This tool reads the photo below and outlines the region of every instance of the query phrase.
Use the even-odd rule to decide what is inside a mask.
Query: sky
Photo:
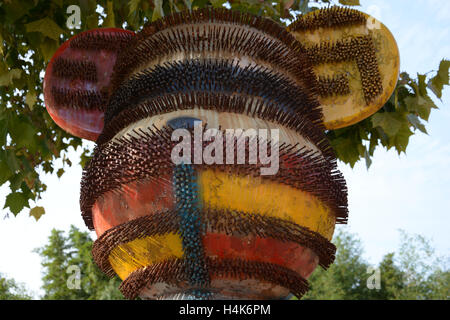
[[[421,234],[430,240],[438,255],[450,257],[449,227],[450,223],[450,142],[449,135],[450,113],[450,88],[446,87],[441,101],[436,101],[440,109],[432,111],[427,127],[428,135],[419,132],[410,138],[407,154],[398,155],[396,151],[379,148],[374,154],[372,167],[367,171],[364,162],[358,162],[353,169],[341,163],[339,167],[346,179],[349,191],[349,221],[347,227],[338,225],[337,230],[344,228],[348,232],[355,233],[362,241],[366,260],[374,264],[378,263],[386,253],[398,250],[400,242],[400,228],[410,234]],[[79,206],[79,186],[82,172],[79,165],[67,169],[65,174],[59,179],[55,175],[45,174],[43,180],[49,187],[37,205],[45,207],[46,214],[37,222],[24,211],[15,217],[0,219],[0,273],[24,283],[35,295],[41,294],[41,259],[34,249],[45,245],[52,229],[69,230],[71,224],[82,230],[88,231],[81,217]],[[389,28],[397,41],[400,50],[401,70],[409,72],[411,76],[437,69],[441,58],[450,59],[450,0],[362,0],[359,10],[372,14]],[[0,189],[0,204],[2,209],[9,188],[3,185]],[[71,151],[70,156],[75,164],[80,153]],[[2,211],[0,217],[6,216]]]

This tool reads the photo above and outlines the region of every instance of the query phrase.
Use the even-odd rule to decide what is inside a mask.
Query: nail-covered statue
[[[92,250],[96,264],[108,275],[118,275],[123,281],[120,289],[127,298],[169,299],[178,297],[197,299],[281,299],[294,295],[300,298],[308,289],[307,279],[318,265],[326,269],[333,261],[336,247],[330,242],[336,223],[347,222],[347,191],[344,178],[336,167],[336,158],[325,136],[325,131],[344,127],[362,120],[381,108],[395,89],[399,68],[399,55],[395,41],[386,27],[368,15],[351,9],[331,8],[300,16],[288,29],[268,19],[224,9],[207,9],[178,13],[146,25],[139,33],[118,29],[95,29],[76,35],[61,46],[48,65],[44,80],[44,94],[47,110],[58,125],[74,135],[97,142],[93,158],[83,170],[80,205],[85,224],[99,235]],[[174,163],[172,153],[178,142],[172,135],[179,129],[190,137],[186,142],[195,159],[195,150],[207,150],[212,141],[223,141],[228,129],[252,132],[247,137],[215,148],[214,156],[226,153],[227,160],[221,162],[191,161]],[[253,162],[233,162],[242,150],[249,158],[263,140],[257,133],[263,130],[277,130],[278,142],[266,137],[270,156],[276,143],[277,169],[273,174],[263,176],[261,169],[266,166],[257,156]],[[196,129],[215,133],[209,139],[196,141]]]

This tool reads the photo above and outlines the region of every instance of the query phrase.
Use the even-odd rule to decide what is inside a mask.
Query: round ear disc
[[[75,136],[95,141],[102,130],[104,114],[108,97],[108,88],[110,84],[113,70],[118,52],[135,36],[134,32],[116,28],[93,29],[79,34],[71,38],[62,44],[53,56],[46,69],[43,86],[44,92],[44,99],[47,110],[51,117],[61,128]]]
[[[370,116],[382,107],[394,91],[399,73],[399,51],[395,40],[391,33],[381,22],[366,14],[352,9],[335,7],[314,11],[300,17],[287,28],[304,47],[311,61],[317,78],[319,101],[322,107],[324,119],[324,124],[327,129],[335,129],[345,127],[356,123]]]

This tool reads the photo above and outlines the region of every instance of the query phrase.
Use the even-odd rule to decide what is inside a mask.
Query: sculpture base
[[[235,279],[218,279],[212,281],[210,289],[202,289],[202,292],[205,292],[205,298],[190,293],[190,289],[184,290],[180,292],[180,288],[169,285],[165,283],[157,283],[143,288],[138,296],[142,299],[149,300],[269,300],[290,299],[292,296],[287,288],[268,282],[251,279],[245,279],[241,280]]]

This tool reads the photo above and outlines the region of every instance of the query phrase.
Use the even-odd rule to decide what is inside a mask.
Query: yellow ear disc
[[[399,73],[399,51],[395,40],[391,33],[381,22],[366,14],[352,9],[336,7],[314,11],[300,17],[287,28],[305,48],[310,59],[317,77],[319,101],[322,107],[324,118],[324,124],[327,129],[337,129],[354,124],[370,116],[382,107],[393,93],[396,85]]]

